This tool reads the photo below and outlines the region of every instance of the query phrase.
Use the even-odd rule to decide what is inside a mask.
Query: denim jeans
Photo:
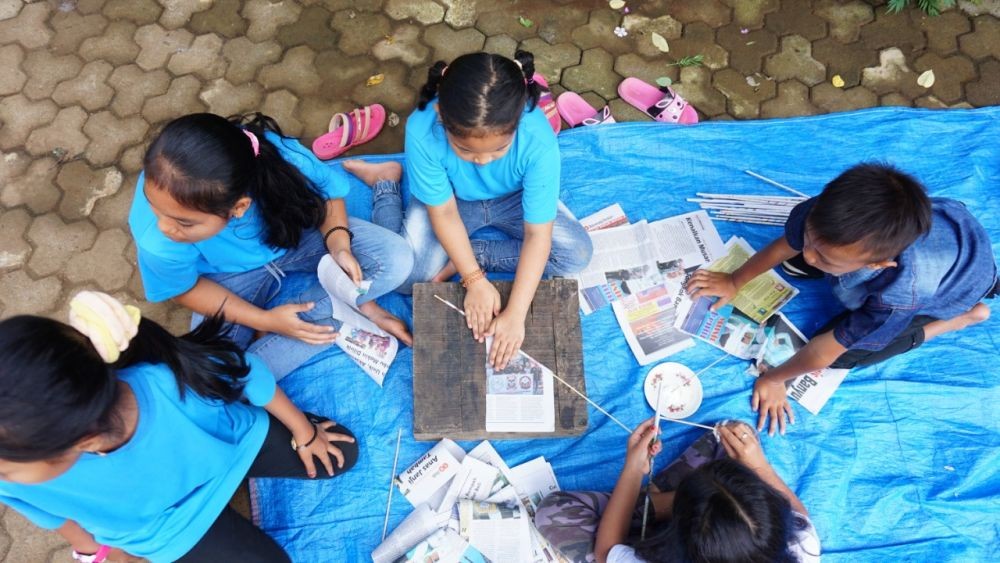
[[[313,282],[291,300],[296,303],[315,302],[313,309],[299,314],[301,319],[312,323],[339,327],[332,317],[330,298],[315,277],[319,260],[328,253],[321,234],[316,229],[305,230],[299,245],[272,262],[256,269],[244,272],[209,274],[204,275],[255,306],[265,309],[277,297],[282,285],[282,279],[289,272],[304,272],[313,275]],[[409,277],[413,263],[413,257],[410,247],[403,238],[371,223],[351,217],[348,226],[355,235],[351,249],[361,267],[364,279],[373,281],[369,291],[358,299],[358,305],[371,301],[393,290]],[[282,378],[317,354],[332,345],[310,345],[298,339],[270,332],[253,342],[254,329],[243,325],[231,324],[227,335],[241,347],[260,356],[267,364],[277,379]],[[192,320],[193,326],[200,322],[201,317],[196,315]]]
[[[374,187],[373,222],[391,231],[400,233],[413,248],[414,266],[408,280],[400,286],[399,292],[410,292],[413,284],[430,280],[445,266],[450,258],[435,236],[426,207],[415,198],[411,198],[404,217],[400,186],[397,182],[379,181]],[[482,270],[493,272],[515,272],[517,267],[524,237],[524,215],[521,201],[522,193],[518,191],[495,199],[475,201],[456,200],[459,214],[470,237],[476,232],[487,227],[493,227],[509,237],[504,240],[470,240],[473,252]],[[559,202],[553,226],[551,251],[544,273],[551,276],[563,276],[577,273],[589,264],[593,251],[591,238],[566,206]]]

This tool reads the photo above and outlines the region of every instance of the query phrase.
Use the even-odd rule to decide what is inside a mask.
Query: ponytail
[[[534,79],[535,72],[534,57],[532,53],[522,50],[515,51],[514,59],[520,67],[524,78],[528,97],[528,107],[529,111],[533,110],[537,105],[542,92],[542,87]]]
[[[429,102],[437,96],[438,88],[448,64],[443,61],[437,61],[432,65],[428,71],[428,77],[427,81],[420,91],[418,101],[418,108],[423,111]]]

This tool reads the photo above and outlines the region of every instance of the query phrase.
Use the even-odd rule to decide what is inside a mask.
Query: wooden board
[[[487,358],[485,344],[476,342],[466,325],[464,317],[434,298],[435,294],[462,308],[465,290],[457,283],[424,283],[415,285],[413,293],[414,327],[413,365],[414,437],[418,440],[437,440],[446,437],[458,440],[558,437],[579,435],[586,431],[588,423],[587,402],[554,379],[555,415],[555,431],[547,433],[498,433],[485,431],[486,399],[485,364]],[[540,282],[525,324],[526,334],[522,349],[585,394],[581,330],[577,284],[575,280],[555,279]],[[494,282],[506,304],[512,282]]]

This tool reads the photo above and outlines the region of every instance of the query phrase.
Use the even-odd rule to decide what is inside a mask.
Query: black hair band
[[[354,236],[353,232],[347,227],[338,225],[331,228],[325,233],[324,238],[324,245],[326,245],[330,236],[335,232],[339,230],[343,230],[348,234],[349,238],[349,242],[353,242]]]

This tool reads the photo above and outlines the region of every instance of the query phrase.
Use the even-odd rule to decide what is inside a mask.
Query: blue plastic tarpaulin
[[[1000,314],[985,323],[935,339],[919,349],[878,366],[852,371],[818,417],[795,404],[797,422],[784,437],[763,438],[764,449],[775,467],[809,509],[828,561],[1000,561],[1000,431],[996,410],[1000,397]],[[710,122],[688,127],[648,123],[633,123],[575,129],[560,134],[563,165],[562,200],[580,217],[619,201],[632,221],[658,219],[698,209],[684,200],[698,192],[786,195],[742,172],[748,168],[812,195],[851,164],[875,160],[890,162],[921,179],[932,195],[963,200],[990,232],[996,252],[1000,228],[1000,107],[971,110],[937,111],[885,108],[812,117],[744,122]],[[403,428],[400,471],[433,444],[412,440],[411,350],[402,349],[381,389],[335,347],[281,381],[282,388],[303,408],[332,417],[355,431],[362,451],[355,469],[327,483],[260,479],[255,482],[253,498],[258,523],[287,549],[293,560],[305,562],[366,561],[380,540],[397,430]],[[575,438],[496,441],[496,447],[511,467],[542,454],[551,462],[563,490],[611,490],[622,465],[626,433],[592,408],[588,433]],[[640,388],[649,366],[640,367],[630,352],[609,307],[582,319],[587,394],[625,423],[633,425],[652,415]],[[753,419],[748,403],[753,379],[744,373],[746,363],[730,357],[703,374],[704,403],[689,420],[710,424],[725,418]],[[795,282],[802,292],[783,311],[808,336],[839,310],[824,281]],[[740,234],[758,250],[783,233],[782,228],[717,222],[723,240]],[[701,430],[664,423],[664,450],[658,463],[664,464],[693,441]],[[703,342],[670,358],[698,370],[723,354]],[[347,206],[353,216],[370,217],[370,189],[344,173],[352,187]],[[393,496],[390,530],[411,511],[410,504],[398,492]],[[394,294],[383,299],[384,306],[410,320],[410,300]]]

